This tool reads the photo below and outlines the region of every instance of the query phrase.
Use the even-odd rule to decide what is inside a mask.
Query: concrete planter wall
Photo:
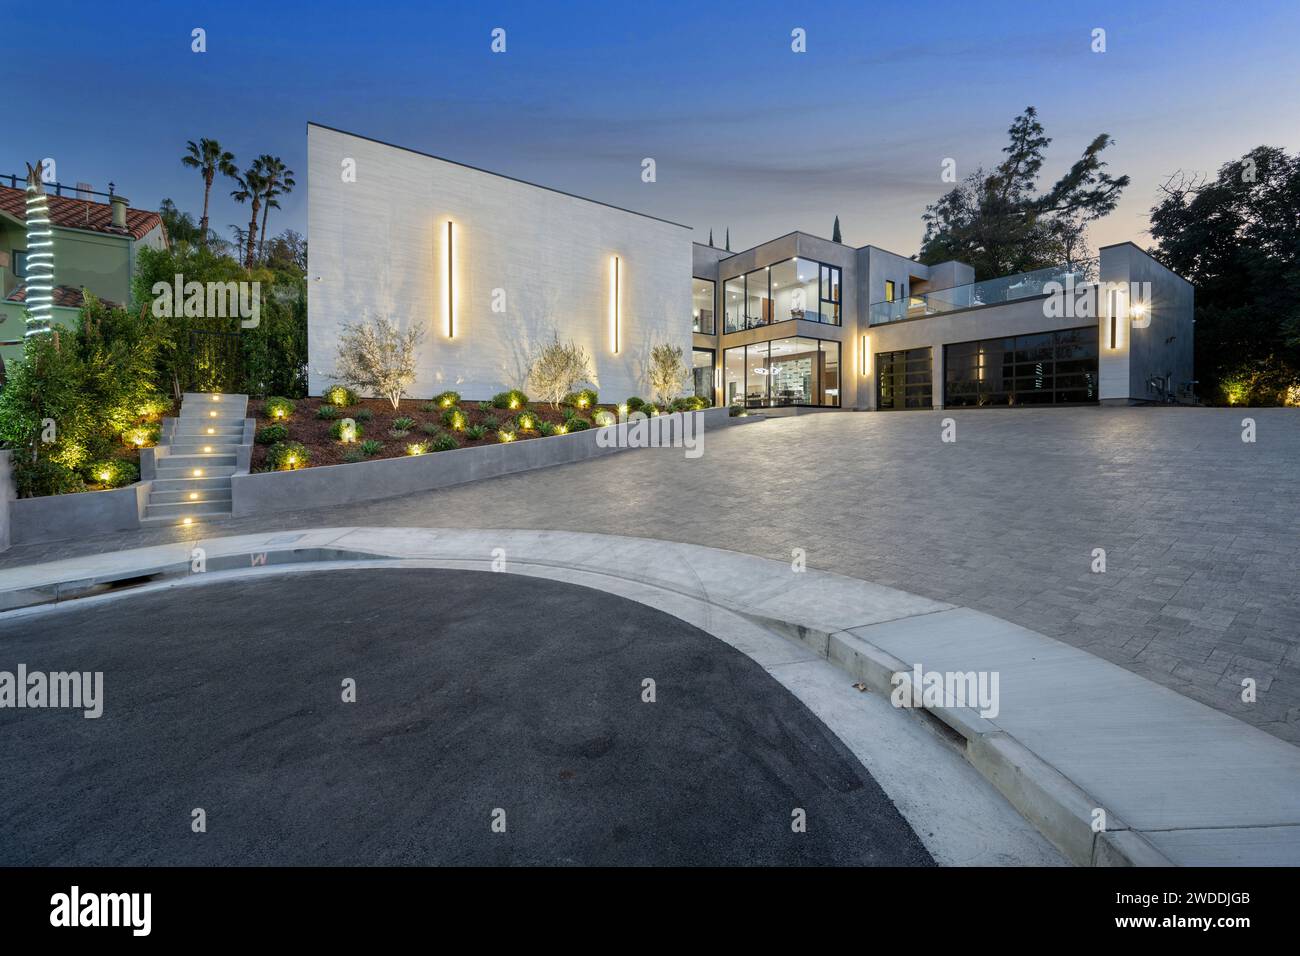
[[[12,471],[12,453],[7,450],[0,450],[0,552],[10,547],[10,503],[15,497],[15,490]]]
[[[602,447],[597,441],[601,431],[625,433],[630,425],[622,424],[604,429],[591,429],[571,434],[404,457],[286,471],[235,475],[232,479],[233,516],[239,516],[322,507],[387,498],[566,463],[581,461],[620,451],[626,447]],[[697,430],[702,424],[707,448],[707,431],[732,424],[727,408],[714,408],[692,413]],[[681,427],[678,415],[651,418],[647,424],[655,429]]]
[[[143,481],[123,488],[34,498],[14,499],[8,503],[10,545],[69,539],[114,531],[138,529],[151,486],[151,482]]]

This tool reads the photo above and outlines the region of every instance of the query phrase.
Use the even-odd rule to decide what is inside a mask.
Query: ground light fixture
[[[193,476],[198,477],[202,476],[204,470],[197,468],[193,470]]]

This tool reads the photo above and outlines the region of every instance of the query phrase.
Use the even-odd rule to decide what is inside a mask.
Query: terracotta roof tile
[[[82,229],[109,234],[122,234],[112,227],[111,209],[110,204],[47,194],[52,223],[58,227]],[[160,226],[162,222],[159,213],[128,208],[126,215],[127,231],[134,239],[140,239],[153,229]],[[0,211],[25,222],[26,190],[0,186]]]
[[[84,303],[83,289],[64,285],[54,287],[53,298],[53,304],[58,307],[81,308]],[[26,284],[21,284],[4,300],[8,302],[21,303],[26,302]],[[111,308],[117,307],[116,303],[106,300],[102,300],[105,305]]]

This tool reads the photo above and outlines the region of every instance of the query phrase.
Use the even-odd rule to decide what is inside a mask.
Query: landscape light
[[[201,476],[203,473],[202,469],[195,468],[197,469],[193,469],[193,476],[197,477]]]

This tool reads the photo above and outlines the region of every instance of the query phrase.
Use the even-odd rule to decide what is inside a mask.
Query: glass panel
[[[770,365],[769,369],[770,401],[772,405],[799,405],[818,404],[814,393],[819,359],[818,342],[812,339],[793,337],[770,342]]]
[[[724,356],[724,366],[723,385],[724,401],[725,405],[743,404],[745,392],[745,351],[744,347],[726,349]]]
[[[706,400],[712,406],[714,397],[714,351],[697,349],[692,351],[693,369],[693,394]]]
[[[714,307],[714,282],[708,279],[694,278],[692,285],[692,325],[694,333],[715,334]]]
[[[755,345],[751,345],[746,348],[745,369],[745,404],[751,407],[761,406],[767,402],[769,393],[768,342]]]
[[[953,406],[1039,404],[1097,401],[1097,330],[1091,327],[958,344],[947,346],[945,352],[945,404]]]
[[[932,408],[932,362],[929,348],[876,354],[877,382],[878,394],[877,407],[883,410],[906,408],[911,409]]]
[[[745,327],[750,328],[760,325],[772,323],[772,303],[769,297],[768,280],[768,270],[764,268],[748,273],[745,278]]]
[[[742,330],[745,326],[743,322],[744,287],[744,277],[740,276],[726,280],[724,284],[724,331],[731,332]]]
[[[819,404],[833,406],[841,405],[840,390],[840,374],[839,376],[841,344],[837,342],[823,341],[819,343],[821,367],[819,391]]]
[[[1073,284],[1078,290],[1094,280],[1099,260],[1093,259],[1077,263],[1056,265],[1037,270],[910,296],[901,296],[892,301],[872,303],[869,308],[869,324],[875,325],[954,310],[1011,301],[1043,295],[1048,283],[1056,283],[1063,287]]]

